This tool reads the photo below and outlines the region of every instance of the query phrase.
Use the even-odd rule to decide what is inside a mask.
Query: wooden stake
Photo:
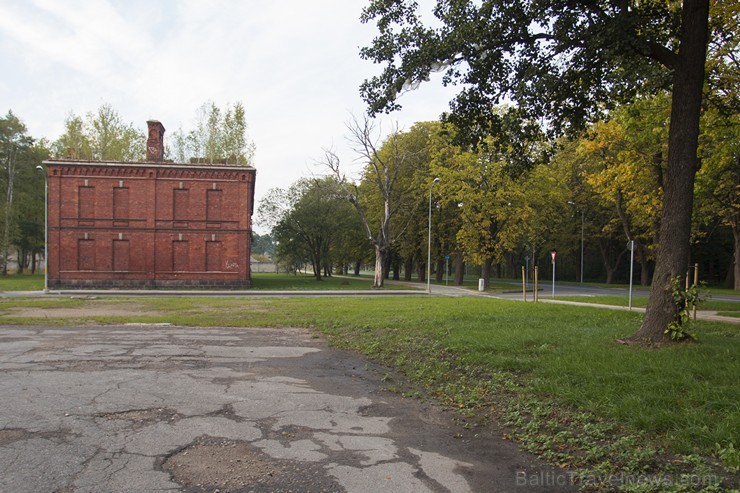
[[[698,263],[695,263],[694,270],[694,287],[698,289],[698,271],[699,267]],[[697,305],[698,304],[694,303],[693,308],[693,320],[696,321],[697,319]]]
[[[538,266],[534,266],[534,290],[533,299],[535,303],[538,302]]]

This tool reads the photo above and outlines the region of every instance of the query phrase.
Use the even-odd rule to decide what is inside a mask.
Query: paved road
[[[317,335],[301,329],[252,329],[131,326],[65,328],[0,326],[0,492],[176,492],[319,491],[378,492],[558,491],[557,484],[566,483],[564,473],[548,469],[499,437],[500,431],[470,431],[453,424],[451,416],[428,403],[402,398],[383,389],[383,370],[350,353],[327,347]]]

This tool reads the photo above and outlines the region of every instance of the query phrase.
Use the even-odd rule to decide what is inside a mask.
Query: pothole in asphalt
[[[162,465],[162,469],[170,474],[178,484],[188,487],[199,487],[211,491],[217,489],[223,492],[238,491],[248,486],[271,481],[281,474],[282,470],[274,465],[273,461],[247,443],[229,440],[210,438],[202,438],[168,458]]]
[[[165,421],[168,422],[176,420],[179,416],[175,411],[165,408],[154,408],[152,409],[131,410],[109,413],[101,413],[97,416],[110,420],[124,420],[133,423],[135,427],[145,426],[157,422]]]
[[[171,475],[172,479],[183,487],[185,491],[194,493],[207,492],[233,493],[242,492],[269,492],[274,493],[303,491],[308,492],[312,491],[323,492],[343,490],[328,474],[320,462],[308,462],[274,459],[249,443],[235,440],[205,436],[196,440],[187,447],[168,457],[161,465],[161,469]]]

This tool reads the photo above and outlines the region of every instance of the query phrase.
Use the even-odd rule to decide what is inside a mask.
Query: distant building
[[[48,282],[50,288],[105,288],[202,287],[246,288],[251,286],[250,254],[251,220],[254,205],[255,167],[221,164],[192,164],[164,162],[164,127],[159,121],[148,121],[147,158],[146,162],[106,162],[71,160],[50,160],[44,162],[48,170]]]

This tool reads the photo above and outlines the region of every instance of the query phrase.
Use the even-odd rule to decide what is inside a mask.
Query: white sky
[[[283,0],[0,0],[0,112],[11,110],[24,121],[32,137],[54,140],[61,134],[66,116],[71,112],[81,116],[109,102],[125,120],[144,130],[146,119],[159,119],[170,133],[179,127],[189,130],[198,107],[210,100],[220,107],[240,101],[245,106],[250,138],[256,144],[257,202],[273,187],[286,187],[300,177],[322,172],[314,163],[322,157],[322,147],[334,147],[348,171],[360,168],[347,144],[345,124],[353,113],[360,118],[366,108],[359,96],[359,86],[364,79],[379,72],[380,68],[359,58],[359,47],[369,45],[376,27],[358,22],[364,0]],[[403,110],[381,119],[382,128],[388,130],[396,123],[407,130],[414,122],[436,119],[448,106],[453,90],[433,81],[402,97]]]

